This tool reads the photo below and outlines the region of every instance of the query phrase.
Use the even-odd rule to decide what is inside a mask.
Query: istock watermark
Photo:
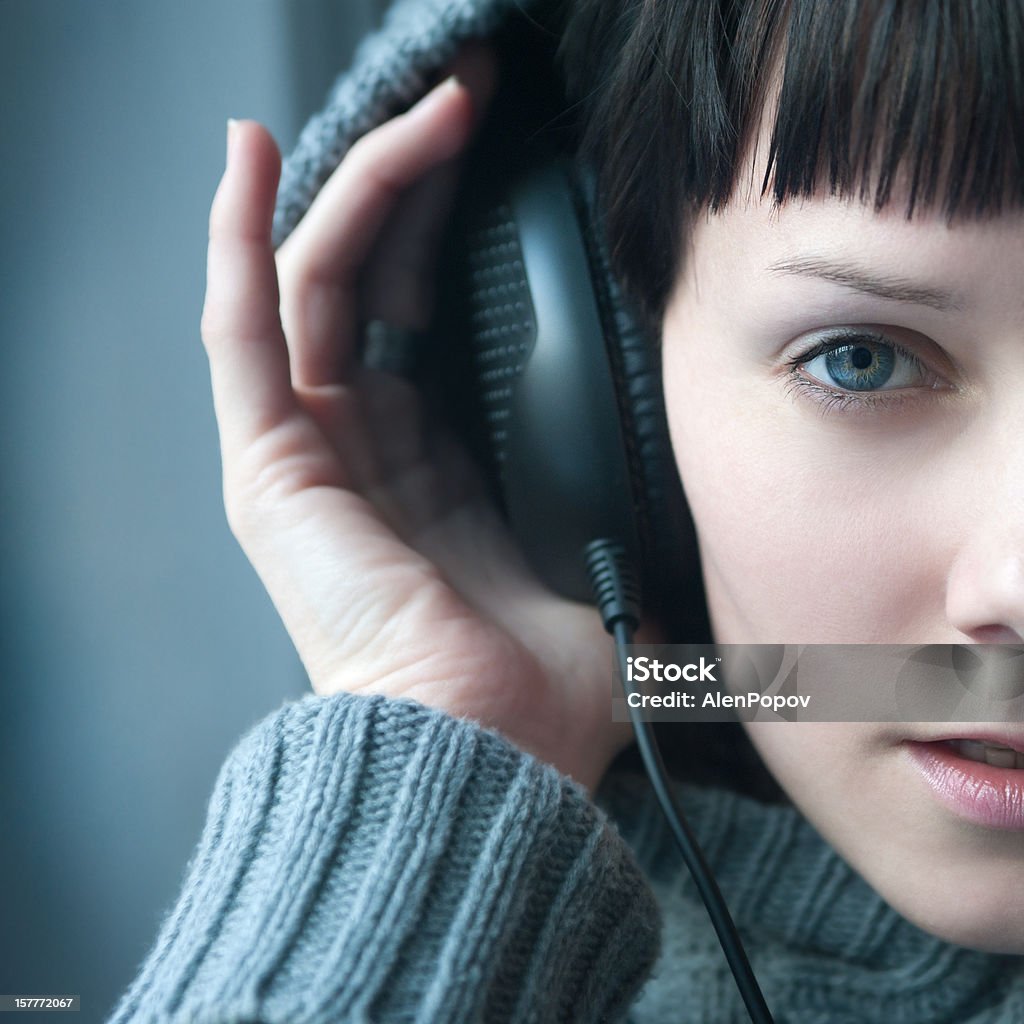
[[[658,682],[676,682],[683,680],[690,682],[716,682],[714,671],[720,659],[710,662],[701,657],[699,664],[691,663],[680,665],[674,662],[663,663],[657,659],[644,656],[628,656],[627,661],[627,676],[631,681],[644,682],[651,680]]]
[[[651,720],[684,721],[778,720],[782,721],[855,722],[1024,722],[1024,645],[725,645],[662,644],[629,646],[624,664],[628,690],[623,688],[618,658],[613,662],[613,719],[627,722],[630,706]]]

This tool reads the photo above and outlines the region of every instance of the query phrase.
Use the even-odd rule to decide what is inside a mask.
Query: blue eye
[[[848,391],[861,392],[912,386],[925,382],[925,370],[917,359],[891,345],[868,338],[860,338],[853,341],[843,341],[808,359],[801,361],[806,373],[825,384]]]
[[[852,414],[894,410],[917,398],[923,397],[922,392],[940,392],[955,391],[957,387],[928,368],[920,358],[887,335],[860,326],[831,331],[802,354],[786,360],[788,387],[804,394],[818,404],[824,414],[845,410]]]

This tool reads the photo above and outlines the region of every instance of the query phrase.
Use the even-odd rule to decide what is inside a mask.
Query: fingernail
[[[230,165],[234,138],[236,135],[237,120],[233,118],[227,118],[227,145],[226,162],[228,166]]]
[[[430,109],[435,103],[440,102],[461,85],[458,75],[452,74],[432,89],[413,106],[415,111]]]

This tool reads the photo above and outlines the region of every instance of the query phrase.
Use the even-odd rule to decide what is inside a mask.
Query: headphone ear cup
[[[643,322],[613,272],[597,201],[596,176],[591,168],[574,166],[572,180],[582,235],[587,249],[593,288],[599,307],[611,373],[615,388],[634,498],[636,527],[641,546],[645,605],[656,612],[669,634],[669,641],[712,642],[695,528],[675,462],[668,426],[664,397],[660,340]]]
[[[488,154],[469,177],[444,256],[432,384],[439,408],[465,440],[482,468],[508,524],[534,570],[553,590],[576,600],[592,600],[585,555],[587,544],[600,538],[619,540],[631,554],[641,575],[643,607],[661,622],[672,641],[710,642],[695,535],[671,451],[663,403],[658,348],[631,310],[609,267],[589,182],[560,157],[526,165],[514,171]]]

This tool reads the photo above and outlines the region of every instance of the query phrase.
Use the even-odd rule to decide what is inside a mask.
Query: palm
[[[263,450],[266,462],[249,470],[265,489],[269,484],[283,535],[276,538],[296,553],[289,565],[307,582],[278,606],[318,693],[325,695],[343,690],[410,697],[428,705],[459,708],[466,715],[499,728],[534,750],[587,743],[597,723],[610,719],[611,648],[595,611],[547,592],[524,563],[482,487],[474,466],[448,435],[422,426],[417,395],[408,383],[371,370],[359,370],[358,386],[312,389],[302,395],[302,409]]]

